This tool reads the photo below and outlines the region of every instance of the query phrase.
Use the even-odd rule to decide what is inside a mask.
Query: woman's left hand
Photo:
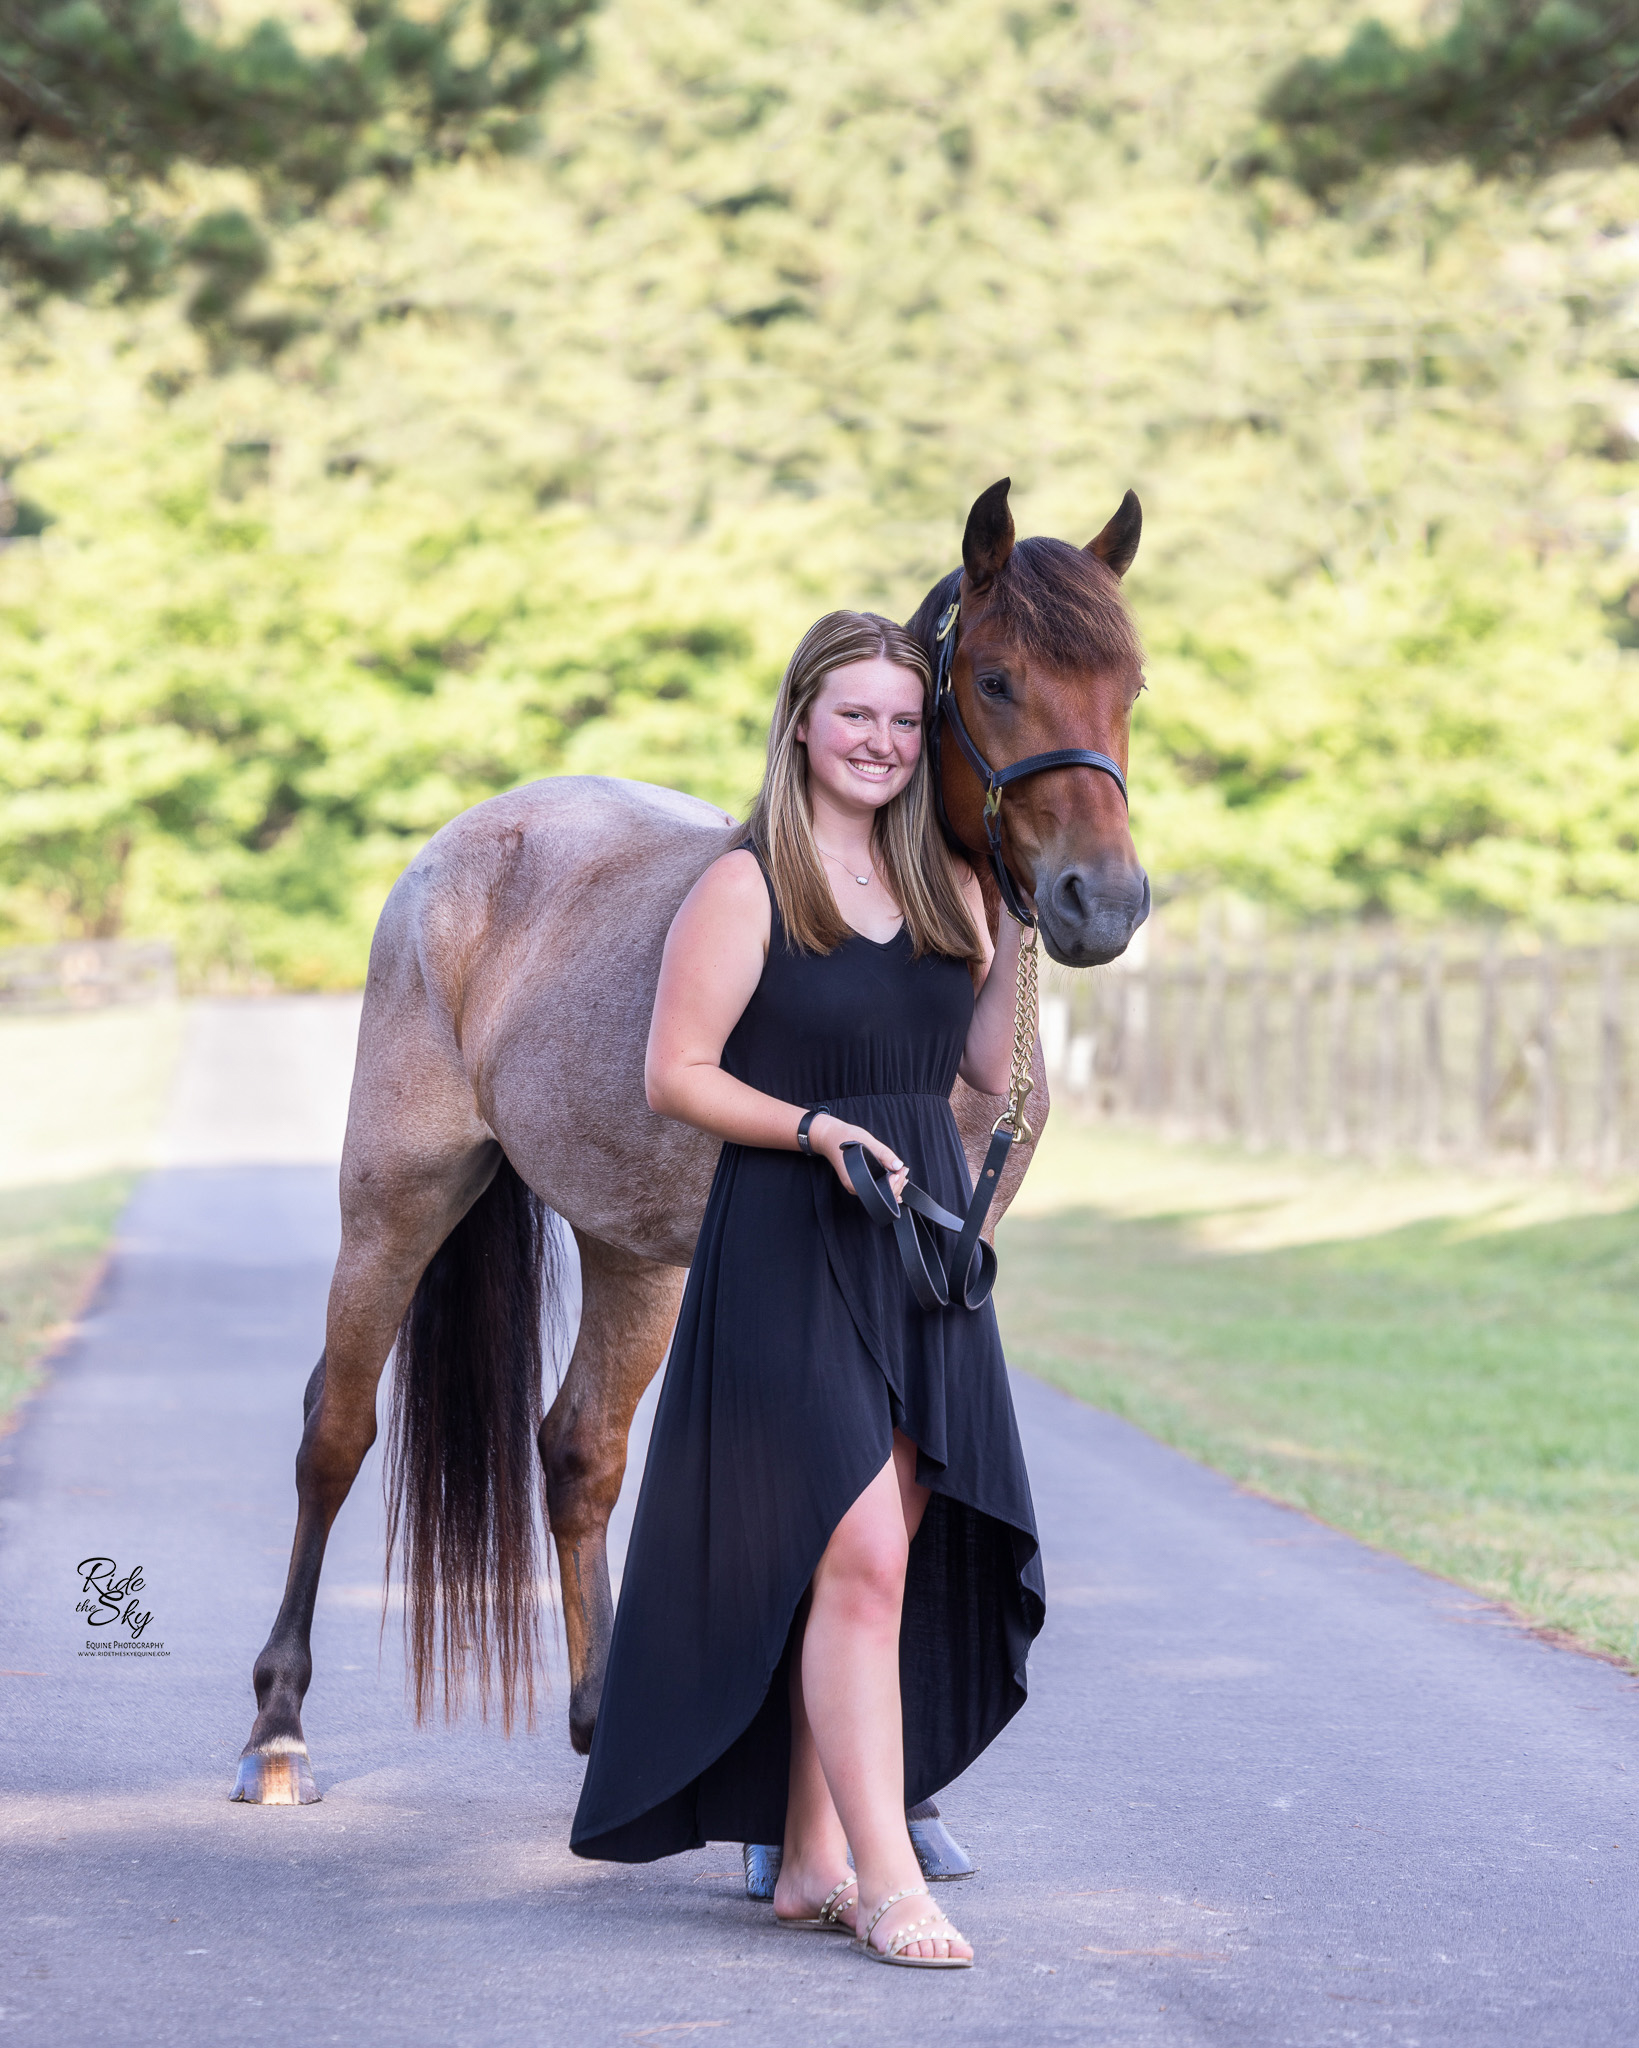
[[[842,1156],[843,1146],[857,1142],[886,1172],[896,1201],[902,1197],[909,1170],[892,1150],[864,1128],[846,1122],[829,1112],[821,1112],[810,1126],[809,1138],[813,1151],[828,1161],[845,1190],[857,1199]]]

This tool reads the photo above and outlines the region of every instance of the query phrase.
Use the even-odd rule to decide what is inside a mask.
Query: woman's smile
[[[795,734],[806,750],[810,801],[823,830],[846,831],[841,816],[827,828],[822,821],[828,800],[850,818],[869,820],[903,791],[914,775],[921,751],[924,690],[920,676],[881,656],[844,665],[828,673]]]

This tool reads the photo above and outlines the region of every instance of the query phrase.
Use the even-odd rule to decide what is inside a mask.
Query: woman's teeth
[[[879,779],[892,773],[892,764],[850,759],[848,765],[857,772]]]

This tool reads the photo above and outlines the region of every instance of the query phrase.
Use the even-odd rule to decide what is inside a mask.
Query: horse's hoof
[[[319,1802],[321,1795],[316,1786],[307,1752],[304,1747],[268,1752],[248,1752],[241,1757],[231,1800],[241,1802],[274,1805],[302,1805]]]
[[[783,1858],[782,1846],[748,1844],[743,1846],[746,1897],[754,1900],[772,1902],[775,1889]]]
[[[960,1879],[975,1874],[977,1867],[935,1812],[930,1816],[909,1819],[910,1836],[924,1877],[930,1882]]]

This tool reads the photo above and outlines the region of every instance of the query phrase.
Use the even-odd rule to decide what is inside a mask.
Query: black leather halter
[[[938,653],[935,674],[935,702],[930,726],[931,766],[939,821],[949,843],[965,852],[971,852],[952,827],[944,805],[941,766],[941,729],[947,721],[960,747],[984,786],[984,818],[989,862],[1008,913],[1023,926],[1033,926],[1037,920],[1026,909],[1002,852],[1001,805],[1005,788],[1035,773],[1066,766],[1089,766],[1111,777],[1121,792],[1124,804],[1128,801],[1127,785],[1119,764],[1109,756],[1089,749],[1067,748],[1032,755],[996,770],[987,762],[969,734],[956,703],[953,676],[960,612],[959,595],[945,610],[937,630]]]

